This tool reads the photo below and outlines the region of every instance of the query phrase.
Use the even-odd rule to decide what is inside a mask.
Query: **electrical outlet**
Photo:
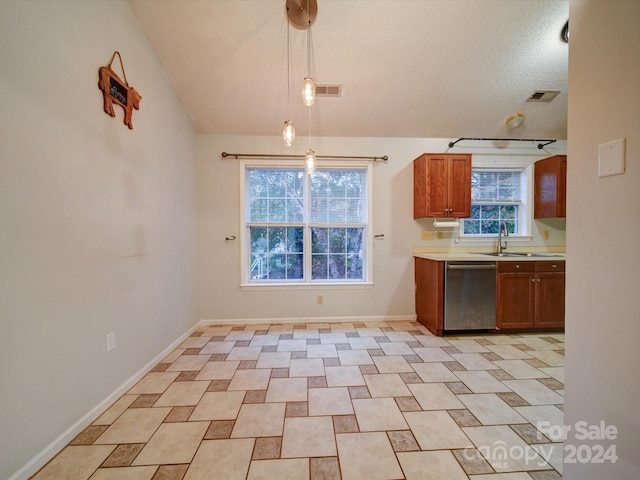
[[[433,240],[434,238],[434,232],[430,230],[423,230],[421,233],[421,239],[424,240]]]
[[[545,240],[549,240],[549,231],[547,230],[543,230],[543,239]]]
[[[115,332],[112,332],[106,335],[106,351],[109,352],[115,349],[116,345]]]
[[[317,304],[319,305],[323,304],[323,296],[321,295],[317,295]]]

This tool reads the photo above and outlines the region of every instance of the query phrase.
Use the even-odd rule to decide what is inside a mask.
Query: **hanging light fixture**
[[[315,99],[315,84],[313,79],[311,76],[311,28],[312,20],[309,14],[309,0],[307,0],[307,11],[308,15],[307,34],[307,76],[303,79],[302,96],[304,105],[309,107],[313,106]]]
[[[314,20],[317,13],[317,0],[286,0],[287,15],[290,21],[299,27],[307,29],[307,75],[303,81],[302,95],[304,105],[310,107],[314,105],[315,101],[315,84],[311,75],[311,25]],[[316,157],[315,153],[311,147],[311,108],[308,109],[308,127],[309,147],[305,155],[305,166],[308,174],[314,174],[316,166]],[[283,132],[283,138],[285,138],[285,131]],[[287,122],[285,122],[285,130],[287,126]]]
[[[309,175],[312,175],[315,171],[316,157],[314,152],[311,147],[311,107],[308,110],[308,123],[309,147],[305,155],[305,164],[306,170]]]
[[[295,141],[295,130],[294,123],[290,120],[284,121],[283,133],[282,131],[283,140],[286,146],[292,146]]]
[[[315,152],[309,148],[306,153],[305,156],[305,165],[307,173],[311,175],[315,172],[315,165],[316,159]]]
[[[303,81],[303,87],[302,91],[303,101],[305,106],[313,106],[315,99],[315,85],[313,79],[310,77],[305,77]]]
[[[287,22],[287,118],[289,119],[284,122],[283,130],[282,134],[285,145],[289,147],[293,145],[295,141],[295,129],[293,121],[290,120],[291,117],[290,112],[290,32],[290,28]]]

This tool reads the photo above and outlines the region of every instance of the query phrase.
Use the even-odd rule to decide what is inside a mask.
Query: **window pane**
[[[331,281],[364,280],[366,269],[364,256],[368,211],[368,193],[367,168],[317,169],[314,175],[308,176],[303,168],[247,167],[245,178],[245,218],[249,241],[248,258],[250,281]],[[305,265],[311,265],[311,272],[305,272]],[[310,245],[310,251],[304,250]]]
[[[499,222],[504,222],[510,235],[518,232],[518,205],[474,205],[472,208],[472,218],[464,220],[464,234],[475,234],[498,235]]]
[[[329,270],[329,278],[334,280],[345,279],[346,277],[346,268],[345,270],[346,263],[346,259],[345,255],[338,255],[330,254],[329,257],[328,272]]]
[[[345,237],[346,237],[346,229],[329,229],[330,235],[330,241],[329,248],[331,253],[345,253],[346,247]]]
[[[312,236],[312,253],[328,253],[329,249],[328,229],[324,228],[311,228]]]
[[[274,169],[252,168],[248,170],[249,184],[249,203],[248,222],[302,222],[304,209],[303,199],[304,185],[304,171],[300,169]]]
[[[472,207],[471,216],[463,222],[463,234],[478,235],[497,235],[500,222],[505,222],[508,232],[516,235],[519,231],[518,218],[519,204],[522,200],[521,183],[521,171],[472,171]]]
[[[365,206],[367,185],[366,178],[366,171],[361,169],[342,170],[318,170],[311,178],[311,192],[310,211],[311,221],[315,223],[361,223],[366,221],[366,210]]]
[[[480,221],[478,220],[471,220],[465,219],[464,224],[464,233],[467,234],[480,234]]]
[[[268,202],[266,199],[258,198],[256,199],[252,199],[250,203],[250,216],[253,222],[267,221],[268,217]]]
[[[304,227],[249,227],[250,243],[250,279],[255,280],[283,279],[298,280],[304,279],[303,239]]]
[[[328,228],[312,227],[312,280],[319,280],[323,279],[330,280],[363,279],[363,248],[364,228]]]
[[[312,255],[312,279],[324,279],[328,278],[327,271],[327,267],[328,259],[327,255]]]
[[[358,254],[351,254],[347,256],[347,279],[363,279],[362,256]]]

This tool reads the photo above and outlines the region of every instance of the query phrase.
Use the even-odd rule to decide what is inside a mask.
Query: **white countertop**
[[[414,253],[413,257],[437,261],[564,261],[567,255],[563,253],[540,254],[532,256],[519,255],[517,256],[496,256],[478,253],[463,253],[465,252],[455,253],[448,252],[446,253]]]

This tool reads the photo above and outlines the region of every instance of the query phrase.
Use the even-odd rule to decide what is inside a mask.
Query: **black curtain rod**
[[[544,147],[557,141],[556,139],[527,139],[505,138],[480,138],[462,137],[454,142],[450,142],[448,145],[450,148],[455,146],[459,142],[464,140],[483,141],[507,141],[530,142],[547,142],[545,143],[539,143],[537,147],[538,149],[542,149]]]
[[[236,159],[245,158],[268,158],[291,159],[304,159],[305,155],[290,155],[268,154],[254,154],[232,153],[222,152],[221,154],[222,158],[232,157]],[[388,156],[335,156],[317,155],[316,159],[334,159],[357,160],[367,160],[388,162]]]

